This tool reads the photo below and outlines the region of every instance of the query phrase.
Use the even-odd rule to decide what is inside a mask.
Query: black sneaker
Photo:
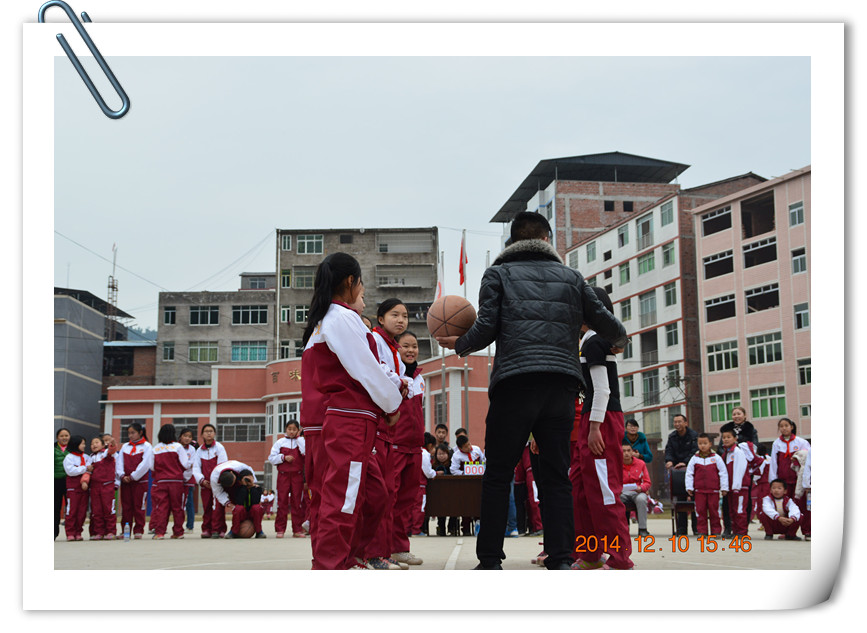
[[[256,534],[255,538],[259,539],[260,538],[267,538],[267,535],[263,532],[265,531],[261,531]]]
[[[227,532],[224,538],[229,539],[233,539],[238,538],[240,537],[236,536],[231,530]]]
[[[640,536],[645,537],[649,536],[649,533],[647,529],[639,529],[638,534]]]
[[[764,540],[773,540],[773,538],[774,538],[772,534],[767,534],[764,536]]]
[[[487,566],[480,563],[475,567],[472,569],[477,570],[501,570],[503,569],[500,563],[492,566]]]
[[[797,536],[787,536],[786,535],[785,540],[795,541],[799,541],[802,540],[801,537]]]

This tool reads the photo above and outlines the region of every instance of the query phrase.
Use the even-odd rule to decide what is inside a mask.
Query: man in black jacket
[[[669,471],[667,476],[671,477],[683,475],[691,457],[698,451],[697,441],[698,433],[694,430],[688,427],[686,415],[676,414],[673,419],[674,430],[668,437],[665,450],[665,468]],[[676,535],[687,535],[687,513],[679,512],[676,517]],[[691,514],[692,520],[693,532],[698,531],[695,512]],[[678,496],[678,500],[687,500],[686,495]],[[674,470],[682,471],[675,476]]]
[[[461,337],[437,337],[439,344],[464,356],[496,342],[496,353],[489,384],[490,403],[486,421],[485,451],[487,460],[482,486],[481,528],[477,540],[478,569],[501,569],[511,477],[531,432],[539,448],[540,466],[534,474],[544,501],[541,507],[544,532],[545,565],[549,569],[569,569],[573,560],[574,534],[571,485],[568,475],[570,460],[570,436],[575,414],[575,402],[582,379],[578,351],[582,325],[586,323],[617,348],[625,347],[627,340],[625,328],[602,304],[578,272],[564,265],[550,243],[551,229],[546,219],[537,213],[525,212],[518,214],[511,224],[511,243],[484,273],[480,290],[478,318],[470,330]]]

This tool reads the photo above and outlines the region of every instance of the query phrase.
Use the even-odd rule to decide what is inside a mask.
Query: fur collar
[[[553,261],[563,264],[562,259],[548,242],[538,239],[532,239],[528,240],[522,240],[515,242],[503,250],[495,260],[493,265],[497,265],[514,261],[543,260]]]

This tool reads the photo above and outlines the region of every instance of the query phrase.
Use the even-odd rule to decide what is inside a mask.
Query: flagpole
[[[487,355],[488,357],[487,362],[488,378],[490,382],[491,364],[491,349],[489,344],[487,350]],[[490,249],[486,253],[486,261],[485,263],[486,269],[490,267]]]
[[[468,382],[468,360],[466,356],[464,359],[464,416],[464,427],[469,433],[469,404],[468,391],[469,387]],[[463,287],[465,300],[467,297],[467,272],[465,264],[468,260],[466,253],[466,228],[462,232],[462,256],[461,265],[463,269],[463,276],[464,280]]]
[[[446,348],[440,345],[441,359],[441,406],[443,414],[443,419],[447,424],[449,420],[446,393],[446,382],[445,359]],[[441,296],[445,295],[444,257],[444,251],[441,251],[439,264],[440,270]]]

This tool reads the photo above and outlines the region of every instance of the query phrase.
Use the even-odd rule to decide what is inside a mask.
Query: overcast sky
[[[436,58],[138,57],[107,58],[131,99],[131,113],[115,122],[102,115],[65,57],[56,57],[55,68],[55,131],[55,193],[54,284],[87,290],[105,299],[113,244],[117,244],[118,304],[142,327],[156,328],[159,290],[236,290],[240,271],[274,271],[274,229],[438,226],[446,264],[446,293],[462,294],[457,269],[462,228],[468,230],[468,296],[475,305],[486,254],[497,255],[503,226],[489,221],[540,159],[618,151],[692,165],[678,179],[687,188],[751,171],[769,179],[810,164],[810,59],[803,57]]]

